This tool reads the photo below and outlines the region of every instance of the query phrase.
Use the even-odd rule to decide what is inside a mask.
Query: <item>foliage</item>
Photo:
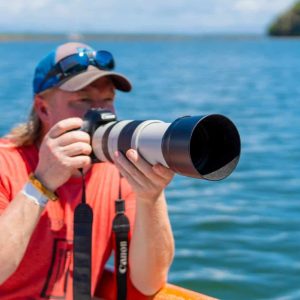
[[[300,36],[300,1],[297,1],[291,9],[281,15],[272,23],[268,29],[268,31],[269,35],[276,36]]]

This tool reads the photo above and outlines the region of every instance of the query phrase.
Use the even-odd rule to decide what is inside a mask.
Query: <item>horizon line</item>
[[[162,39],[175,40],[181,39],[185,40],[192,39],[214,38],[218,37],[222,38],[235,39],[242,38],[240,39],[249,38],[263,38],[269,36],[265,33],[230,33],[226,32],[224,33],[220,32],[208,33],[185,33],[151,32],[111,32],[107,33],[101,32],[84,32],[80,33],[74,32],[75,33],[61,32],[0,32],[0,41],[6,41],[47,40],[67,39],[72,40],[85,40],[89,39],[116,40],[140,39],[153,40],[158,40]]]

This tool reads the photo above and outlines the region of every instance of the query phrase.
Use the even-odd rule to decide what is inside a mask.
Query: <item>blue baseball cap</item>
[[[85,44],[75,42],[71,42],[61,45],[51,52],[39,62],[35,70],[33,82],[33,90],[34,94],[38,94],[52,88],[57,87],[62,90],[71,92],[80,90],[87,86],[98,79],[105,76],[109,76],[117,89],[128,93],[132,88],[130,81],[122,74],[112,71],[114,64],[112,55],[106,51],[97,51]],[[103,66],[98,64],[103,62],[108,64],[102,67]],[[72,69],[72,73],[68,71]],[[90,63],[94,61],[96,63]]]

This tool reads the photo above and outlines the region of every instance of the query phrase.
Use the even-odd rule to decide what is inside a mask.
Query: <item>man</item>
[[[93,208],[94,215],[92,245],[92,295],[97,297],[97,290],[104,266],[112,250],[111,232],[114,215],[114,200],[118,198],[120,190],[126,204],[126,213],[129,217],[132,234],[129,253],[130,279],[135,288],[144,294],[151,295],[161,288],[166,281],[168,270],[174,254],[174,244],[164,194],[164,189],[174,176],[172,171],[160,165],[151,166],[132,149],[128,150],[125,156],[119,152],[115,153],[114,164],[107,163],[91,164],[91,154],[90,135],[77,129],[83,125],[82,118],[88,109],[96,107],[104,108],[114,112],[115,89],[127,92],[131,89],[130,83],[124,76],[113,71],[114,63],[111,54],[105,51],[95,51],[87,45],[79,43],[68,43],[60,46],[41,61],[36,68],[34,78],[34,103],[28,124],[18,126],[0,141],[0,296],[4,299],[28,299],[59,298],[72,299],[73,261],[73,217],[75,207],[80,203],[82,190],[80,174],[78,169],[82,168],[86,178],[87,203]]]

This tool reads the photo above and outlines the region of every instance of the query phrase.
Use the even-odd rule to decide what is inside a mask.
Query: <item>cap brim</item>
[[[102,77],[108,76],[112,78],[113,83],[117,89],[125,92],[129,92],[132,88],[130,81],[126,77],[121,74],[111,71],[101,70],[90,65],[87,71],[81,73],[73,77],[62,83],[59,87],[59,89],[66,91],[74,92],[80,90],[84,88],[93,82]]]

